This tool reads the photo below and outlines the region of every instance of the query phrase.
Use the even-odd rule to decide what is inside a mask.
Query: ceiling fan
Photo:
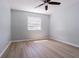
[[[49,0],[43,0],[43,3],[35,7],[35,8],[45,5],[45,10],[48,10],[48,6],[49,4],[52,5],[60,5],[61,3],[60,2],[56,2]]]

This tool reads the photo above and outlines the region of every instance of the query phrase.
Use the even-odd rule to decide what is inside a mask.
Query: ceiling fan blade
[[[46,5],[45,8],[45,10],[48,10],[48,5]]]
[[[62,3],[58,2],[48,2],[48,4],[56,5],[60,5]]]
[[[50,0],[43,0],[43,2],[48,3],[46,2],[50,2]]]
[[[50,0],[47,0],[47,2],[50,2]]]
[[[35,7],[36,8],[41,6],[45,4],[46,3],[43,3]]]

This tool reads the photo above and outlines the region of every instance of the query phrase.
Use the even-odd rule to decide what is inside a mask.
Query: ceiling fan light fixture
[[[48,8],[48,5],[45,5],[45,9],[47,12]]]

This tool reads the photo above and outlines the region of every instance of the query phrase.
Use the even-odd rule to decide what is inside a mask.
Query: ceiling
[[[79,0],[50,0],[53,1],[61,2],[61,5],[55,6],[57,5],[49,5],[49,10],[47,11],[45,11],[44,6],[38,7],[40,8],[34,8],[43,2],[41,1],[43,0],[9,0],[10,6],[12,9],[22,10],[32,12],[46,14],[50,14],[54,11],[52,10],[55,10],[61,7],[68,7],[68,6],[73,4],[74,3],[79,2]]]

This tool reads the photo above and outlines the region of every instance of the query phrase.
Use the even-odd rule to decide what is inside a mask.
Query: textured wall
[[[12,31],[12,40],[17,40],[30,39],[42,39],[47,37],[49,32],[49,28],[47,27],[49,27],[49,23],[50,17],[47,15],[34,13],[28,12],[17,10],[13,10],[11,11],[12,19],[11,24],[12,22],[11,26],[12,25],[11,27]],[[34,30],[30,31],[28,30],[27,27],[27,19],[28,21],[27,17],[30,16],[34,17],[32,16],[36,17],[40,17],[42,20],[42,30],[39,31],[39,30],[32,31]]]
[[[51,21],[50,28],[50,36],[53,37],[53,36],[57,38],[58,40],[71,43],[79,46],[79,2],[78,2],[74,4],[65,8],[63,7],[61,7],[56,10],[55,9],[55,13],[54,11],[53,14],[51,16],[51,20],[50,23]]]
[[[5,48],[8,43],[9,43],[11,35],[10,37],[10,9],[8,4],[8,0],[0,0],[0,55]]]

